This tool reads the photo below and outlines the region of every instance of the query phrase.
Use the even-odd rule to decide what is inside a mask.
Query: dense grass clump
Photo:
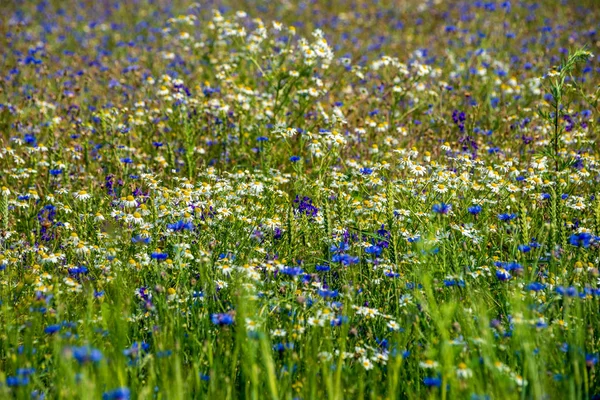
[[[29,1],[1,2],[0,16],[0,398],[33,399],[263,399],[600,399],[599,357],[600,353],[600,155],[598,151],[600,8],[596,1],[323,1],[303,2]]]

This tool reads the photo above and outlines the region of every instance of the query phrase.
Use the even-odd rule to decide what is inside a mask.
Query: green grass
[[[538,3],[496,2],[317,2],[313,4],[253,2],[206,4],[147,2],[49,2],[42,5],[27,1],[0,6],[0,398],[33,399],[222,399],[596,399],[600,394],[598,371],[600,312],[599,291],[600,207],[598,136],[598,9],[594,2],[552,1]]]

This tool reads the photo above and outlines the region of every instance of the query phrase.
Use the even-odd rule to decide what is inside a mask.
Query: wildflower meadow
[[[236,0],[187,1],[149,0],[1,0],[0,5],[0,399],[472,399],[600,399],[600,2],[596,0]]]

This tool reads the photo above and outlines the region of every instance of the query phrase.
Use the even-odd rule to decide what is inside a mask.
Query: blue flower
[[[19,376],[27,376],[32,375],[35,371],[35,369],[33,368],[19,368],[18,370],[17,368],[16,374]]]
[[[321,289],[319,290],[318,291],[318,295],[324,298],[334,298],[338,297],[339,293],[337,290]]]
[[[105,392],[102,397],[103,400],[129,400],[131,397],[131,393],[129,388],[124,387],[122,388],[118,388],[108,392]]]
[[[465,287],[465,283],[463,279],[457,280],[453,278],[451,279],[445,279],[443,282],[446,287],[451,287],[456,286],[461,287]]]
[[[341,243],[337,246],[335,245],[331,245],[330,250],[331,252],[336,253],[342,253],[346,251],[350,248],[348,244],[349,243],[343,242],[339,242]]]
[[[295,213],[298,215],[305,215],[309,217],[316,217],[318,213],[319,209],[312,204],[312,199],[306,196],[300,198],[297,194],[294,201],[295,207]]]
[[[317,272],[326,272],[330,271],[330,266],[325,264],[323,265],[316,265],[315,269],[316,269]]]
[[[357,264],[360,260],[358,256],[351,256],[347,254],[334,254],[332,257],[332,262],[340,263],[346,266],[350,265]]]
[[[187,221],[181,220],[178,221],[172,224],[167,224],[167,229],[175,231],[192,230],[193,230],[194,227],[192,223]]]
[[[501,221],[509,221],[515,219],[517,216],[517,214],[511,213],[513,214],[506,213],[502,213],[504,214],[499,214],[498,217]]]
[[[131,347],[124,350],[123,349],[123,354],[128,357],[135,359],[137,359],[142,352],[147,352],[150,347],[149,343],[143,342],[134,342],[131,346]]]
[[[300,160],[302,158],[298,156],[293,155],[295,156],[292,156],[288,159],[292,162],[296,162]]]
[[[73,276],[85,275],[86,274],[89,272],[87,267],[83,266],[79,266],[77,267],[73,267],[68,269],[68,273]]]
[[[97,364],[102,360],[103,356],[101,351],[97,349],[87,346],[83,346],[81,347],[73,347],[70,349],[72,353],[73,358],[75,358],[79,364],[85,364],[90,362]]]
[[[533,282],[529,284],[526,287],[527,290],[537,292],[542,290],[547,286],[539,282]]]
[[[440,378],[438,377],[425,377],[423,380],[424,385],[430,387],[440,387],[442,382]]]
[[[527,253],[531,251],[531,247],[528,245],[518,245],[518,250],[524,253]]]
[[[51,325],[47,326],[44,330],[44,333],[49,334],[53,334],[57,332],[61,329],[61,326],[57,324],[55,325]]]
[[[441,202],[443,203],[433,205],[432,210],[433,212],[441,214],[448,214],[452,207],[450,204],[448,204]]]
[[[228,313],[217,313],[211,315],[211,322],[216,325],[221,326],[227,325],[231,325],[234,323],[234,319],[232,315]]]
[[[8,376],[6,379],[6,385],[9,387],[25,386],[29,384],[30,380],[28,376]]]
[[[132,237],[132,243],[139,243],[148,244],[151,242],[151,238],[138,235]]]
[[[165,260],[168,258],[168,254],[159,252],[154,252],[151,254],[151,258],[153,259],[160,260]]]
[[[372,254],[376,257],[379,257],[382,253],[383,250],[382,247],[374,245],[371,245],[365,249],[365,252],[368,254]]]
[[[580,233],[571,235],[569,238],[569,243],[574,246],[588,248],[593,238],[593,237],[590,233],[586,232],[582,232]]]
[[[568,297],[575,297],[579,294],[578,293],[577,289],[574,287],[568,287],[566,288],[562,286],[559,286],[555,288],[555,292],[560,295],[564,295]]]
[[[482,211],[482,207],[479,205],[473,205],[475,206],[468,207],[468,212],[473,215],[477,215]]]
[[[293,276],[295,276],[294,277],[304,273],[304,271],[299,267],[286,267],[281,270],[281,273],[286,275]]]
[[[502,268],[500,268],[496,270],[496,276],[499,280],[504,281],[510,280],[512,277],[512,275],[506,270]]]

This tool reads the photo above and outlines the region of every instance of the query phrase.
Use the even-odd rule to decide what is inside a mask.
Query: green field
[[[227,1],[193,2],[157,0],[53,1],[7,0],[0,3],[0,399],[504,399],[600,399],[600,146],[600,4],[597,0],[491,1]]]

